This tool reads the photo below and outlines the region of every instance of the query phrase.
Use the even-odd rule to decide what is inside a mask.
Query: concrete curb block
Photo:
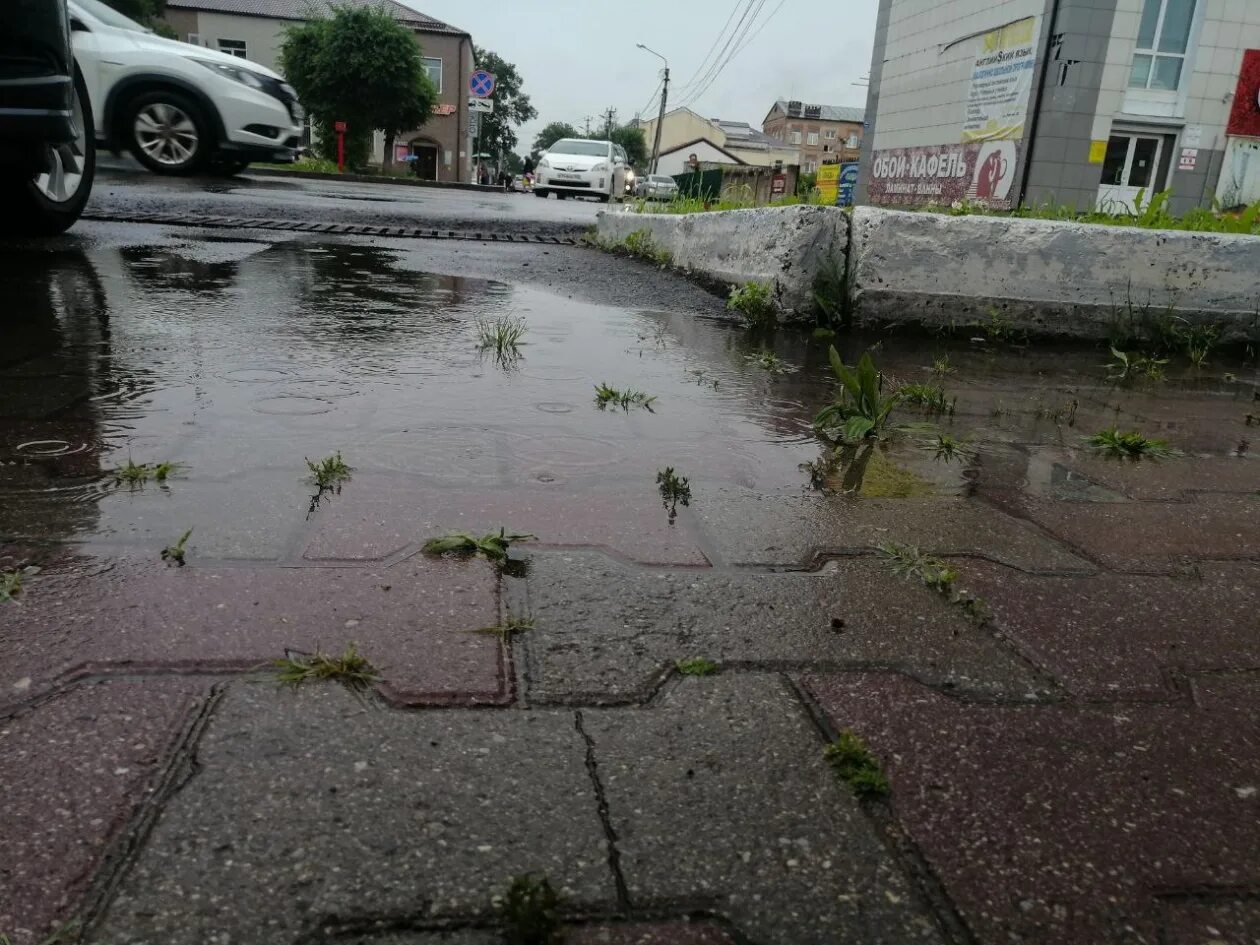
[[[337,174],[307,171],[292,171],[261,168],[256,170],[252,169],[239,175],[248,178],[264,177],[273,178],[293,178],[341,182],[366,183],[438,189],[462,190],[486,193],[509,194],[503,187],[464,183],[431,181],[414,178],[399,178],[371,175],[349,174]]]
[[[799,205],[681,215],[604,212],[598,217],[597,232],[601,240],[619,243],[632,233],[647,230],[656,245],[670,252],[676,267],[710,281],[728,285],[762,282],[774,284],[776,301],[785,320],[814,320],[815,306],[813,295],[815,280],[826,273],[842,275],[848,238],[849,214],[831,207]]]
[[[1039,335],[1091,339],[1107,338],[1115,328],[1140,328],[1143,321],[1171,313],[1193,323],[1223,325],[1222,340],[1235,341],[1248,337],[1260,319],[1260,238],[1242,235],[1159,230],[1001,217],[940,215],[863,207],[854,210],[850,246],[850,309],[854,324],[915,324],[946,327],[987,320],[995,309],[1012,327]]]

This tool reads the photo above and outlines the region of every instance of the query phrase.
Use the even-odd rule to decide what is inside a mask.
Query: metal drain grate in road
[[[260,229],[283,231],[395,237],[400,238],[559,245],[571,246],[579,244],[575,238],[473,230],[457,230],[343,223],[307,222],[212,215],[155,213],[151,212],[117,213],[88,213],[82,215],[83,219],[106,222],[143,223],[207,228]]]

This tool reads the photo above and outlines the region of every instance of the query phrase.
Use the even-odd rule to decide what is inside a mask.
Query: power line
[[[766,0],[747,0],[743,13],[715,59],[701,77],[689,84],[693,91],[680,105],[685,105],[695,100],[694,90],[710,80],[718,69],[723,56],[727,54],[740,31],[745,25],[755,3],[764,3]]]
[[[647,104],[636,112],[636,119],[645,114],[650,112],[655,105],[663,85],[663,78],[658,83],[654,91],[650,97]]]
[[[759,35],[761,31],[782,9],[787,0],[781,0],[768,16],[753,28],[765,0],[761,0],[753,16],[738,39],[734,48],[703,86],[693,91],[685,104],[690,104],[702,97],[720,76],[727,66]]]
[[[706,67],[711,57],[724,36],[743,0],[736,0],[725,23],[693,75],[687,81],[678,86],[678,91],[682,92],[692,85]]]

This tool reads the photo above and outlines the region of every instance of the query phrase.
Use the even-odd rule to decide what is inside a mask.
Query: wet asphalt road
[[[87,213],[108,215],[111,211],[209,214],[290,220],[463,229],[493,227],[496,231],[535,235],[576,236],[595,224],[597,214],[608,207],[594,200],[539,198],[530,194],[470,191],[384,184],[346,183],[285,177],[282,172],[251,171],[232,178],[201,176],[186,178],[155,176],[127,157],[103,156]]]

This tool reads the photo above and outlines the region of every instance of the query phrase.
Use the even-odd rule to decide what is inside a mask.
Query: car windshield
[[[549,153],[607,157],[609,152],[609,146],[607,142],[571,139],[563,139],[558,141],[548,149]]]
[[[71,6],[71,13],[77,7],[107,26],[139,32],[149,32],[146,28],[116,11],[98,0],[76,0]]]

